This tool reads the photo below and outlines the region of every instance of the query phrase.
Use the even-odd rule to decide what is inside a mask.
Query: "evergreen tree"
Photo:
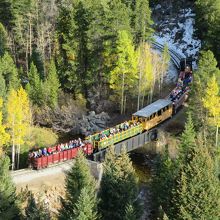
[[[129,204],[128,206],[127,204],[125,215],[124,220],[137,220],[137,217],[135,212],[133,206]]]
[[[202,84],[203,89],[205,88],[208,81],[211,76],[215,75],[220,77],[220,71],[217,67],[217,62],[215,58],[213,53],[209,50],[207,51],[202,51],[199,60],[198,65],[198,69],[195,73],[196,81],[198,78]]]
[[[148,38],[150,38],[153,32],[152,25],[153,23],[151,19],[151,11],[149,5],[149,0],[137,0],[135,5],[135,9],[134,14],[135,14],[134,19],[134,38],[137,45],[141,42],[145,42]]]
[[[156,161],[155,159],[156,170],[152,183],[153,194],[155,199],[155,204],[156,208],[160,207],[168,214],[170,214],[172,205],[171,201],[172,197],[172,189],[174,188],[175,184],[175,180],[177,176],[179,171],[177,162],[169,156],[168,148],[166,147],[165,153],[164,151],[163,154],[157,156]]]
[[[98,219],[97,210],[97,201],[96,196],[92,195],[88,188],[82,188],[81,192],[78,198],[77,202],[74,206],[74,211],[73,209],[74,214],[73,216],[68,219],[79,220],[94,220]]]
[[[40,198],[38,198],[38,203],[36,200],[32,192],[30,191],[28,192],[27,205],[25,209],[25,214],[24,218],[28,220],[50,220],[51,218],[48,208],[44,203],[44,201],[40,201]]]
[[[2,75],[4,77],[7,90],[12,89],[18,89],[20,84],[20,81],[18,77],[18,71],[15,65],[13,60],[9,54],[8,52],[5,52],[4,56],[0,58],[0,75]]]
[[[0,97],[5,97],[6,91],[6,89],[5,80],[1,72],[0,74]]]
[[[65,201],[63,198],[62,201],[62,206],[60,210],[60,211],[59,219],[69,219],[74,218],[76,210],[74,208],[78,200],[80,204],[82,201],[79,200],[79,198],[83,188],[86,188],[86,193],[88,194],[89,198],[95,197],[96,184],[94,179],[90,172],[90,170],[82,151],[79,151],[74,165],[68,173],[66,177],[66,196]],[[94,211],[93,209],[92,213],[95,213],[95,209]]]
[[[46,102],[49,106],[53,108],[57,105],[58,99],[58,93],[60,85],[59,80],[57,74],[56,67],[54,61],[52,60],[49,67],[48,74],[46,81],[43,85],[44,94],[46,95]]]
[[[1,22],[0,25],[0,57],[2,57],[6,51],[7,49],[7,33],[3,25],[2,24]]]
[[[12,181],[11,176],[9,172],[10,160],[7,156],[3,155],[1,155],[0,158],[0,219],[9,220],[14,219],[19,216],[18,203],[16,196],[16,189]]]
[[[31,63],[30,72],[28,74],[29,83],[28,83],[26,88],[30,98],[33,104],[40,106],[43,104],[43,96],[42,81],[41,81],[38,73],[37,70],[36,65],[35,67],[34,63]]]
[[[111,80],[110,78],[111,87],[116,93],[120,98],[120,110],[121,114],[125,113],[126,105],[126,100],[129,93],[135,86],[137,78],[137,56],[135,52],[131,37],[129,35],[126,31],[119,31],[118,36],[116,52],[117,58],[114,69],[111,72]]]
[[[77,44],[75,40],[75,35],[76,25],[74,19],[74,15],[75,11],[74,6],[74,1],[68,2],[70,1],[63,1],[58,5],[59,10],[59,14],[57,28],[58,39],[59,47],[59,51],[56,55],[56,60],[58,67],[58,74],[60,79],[61,85],[64,90],[65,91],[72,92],[75,94],[79,91],[80,87],[78,81],[76,69],[77,69],[77,64],[76,60],[77,54]]]
[[[192,159],[189,163],[180,174],[177,181],[177,185],[174,191],[174,196],[173,201],[174,207],[173,206],[174,213],[173,211],[172,219],[204,219],[211,220],[220,218],[220,194],[219,181],[215,175],[214,171],[214,167],[212,159],[209,154],[207,148],[206,148],[198,143],[197,147],[194,152]]]
[[[179,162],[181,166],[182,166],[187,163],[192,159],[192,153],[194,152],[196,145],[195,139],[196,137],[196,133],[194,129],[193,121],[192,120],[191,113],[189,113],[188,116],[187,121],[185,125],[185,128],[181,136],[180,141],[181,141],[180,144],[180,162]]]
[[[112,146],[107,153],[104,165],[104,171],[103,176],[101,182],[100,191],[99,195],[101,200],[99,208],[103,219],[116,219],[114,220],[124,219],[126,212],[128,204],[132,206],[134,210],[133,211],[133,215],[135,215],[137,220],[141,215],[141,208],[139,202],[137,198],[138,194],[138,187],[137,185],[138,181],[133,168],[130,160],[124,149],[118,160],[116,157]]]

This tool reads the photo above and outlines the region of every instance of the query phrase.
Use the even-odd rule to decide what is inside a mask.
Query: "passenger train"
[[[51,164],[70,159],[76,157],[78,149],[82,149],[86,155],[92,155],[96,152],[104,149],[112,145],[134,136],[143,132],[148,131],[173,116],[186,100],[188,97],[189,90],[193,79],[192,66],[192,61],[189,59],[184,59],[180,61],[180,72],[178,80],[177,85],[166,98],[158,100],[149,105],[133,114],[131,120],[122,123],[113,127],[100,132],[90,136],[86,137],[82,144],[68,145],[68,143],[66,149],[60,150],[60,144],[59,146],[59,150],[56,150],[57,146],[53,147],[52,153],[43,156],[37,157],[33,157],[33,154],[29,159],[29,163],[32,168],[39,169],[46,167]]]

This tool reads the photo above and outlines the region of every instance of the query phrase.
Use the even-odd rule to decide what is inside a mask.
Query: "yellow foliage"
[[[7,134],[5,130],[6,126],[1,123],[3,123],[2,120],[2,113],[1,109],[3,104],[3,100],[0,96],[0,154],[1,156],[2,149],[1,147],[8,142],[10,137],[8,133]]]
[[[213,126],[217,126],[220,127],[220,102],[219,89],[215,75],[209,80],[205,93],[205,97],[203,98],[203,102],[204,106],[208,111],[211,118],[210,122]]]
[[[11,141],[12,145],[20,145],[24,143],[23,139],[27,132],[31,122],[31,113],[29,101],[28,96],[25,90],[21,87],[18,91],[16,91],[12,89],[9,95],[7,105],[7,111],[8,115],[7,120],[8,124],[7,125],[10,131],[11,137]]]

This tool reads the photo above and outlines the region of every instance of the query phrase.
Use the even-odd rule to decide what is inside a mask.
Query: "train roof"
[[[140,110],[133,114],[133,116],[148,117],[152,115],[152,114],[157,112],[161,109],[173,103],[172,102],[172,101],[165,99],[160,99],[156,101]]]

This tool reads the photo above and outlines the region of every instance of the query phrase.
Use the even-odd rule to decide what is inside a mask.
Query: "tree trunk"
[[[14,142],[13,140],[12,149],[12,170],[14,170],[15,166],[15,147]]]
[[[139,76],[138,87],[138,95],[137,108],[137,112],[140,108],[140,74],[139,72]]]
[[[17,150],[17,167],[16,165],[17,169],[19,169],[20,161],[20,145],[19,143]]]
[[[126,101],[126,96],[124,96],[124,108],[123,112],[125,115],[126,109],[126,103],[127,99]]]
[[[219,129],[217,124],[216,129],[216,147],[218,147],[218,129]]]
[[[124,104],[124,84],[125,78],[124,80],[125,77],[123,72],[122,79],[122,88],[121,92],[122,90],[121,95],[121,112],[119,113],[123,114]]]

